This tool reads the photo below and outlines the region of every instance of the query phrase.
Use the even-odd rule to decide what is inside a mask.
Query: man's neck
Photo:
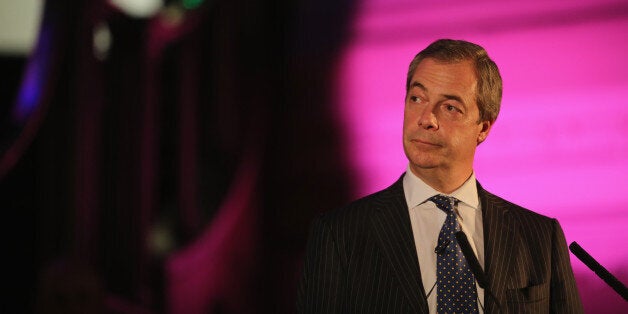
[[[446,170],[438,168],[417,168],[410,164],[410,169],[413,173],[415,175],[435,190],[445,194],[450,194],[464,184],[472,174],[472,168],[458,170],[453,172],[450,168]]]

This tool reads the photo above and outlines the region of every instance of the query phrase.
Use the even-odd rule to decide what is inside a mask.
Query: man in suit
[[[582,313],[582,307],[576,286],[562,229],[556,220],[532,212],[489,193],[476,180],[472,167],[476,147],[486,139],[499,112],[502,88],[501,78],[497,67],[482,47],[466,41],[438,40],[417,54],[410,64],[407,78],[403,130],[403,147],[410,164],[403,176],[390,187],[354,202],[343,208],[326,213],[314,221],[310,234],[302,277],[298,291],[298,311],[302,313],[501,313]],[[457,230],[465,233],[487,279],[486,290],[478,285],[456,238],[452,236]]]

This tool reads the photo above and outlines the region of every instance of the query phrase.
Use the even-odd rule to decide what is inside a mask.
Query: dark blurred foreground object
[[[167,1],[168,6],[151,18],[132,18],[111,6],[112,1],[46,1],[38,45],[27,66],[15,107],[24,123],[0,158],[0,201],[3,211],[4,253],[25,270],[15,282],[5,282],[20,298],[7,298],[17,312],[34,312],[36,302],[42,311],[80,305],[84,307],[103,303],[91,291],[103,290],[105,310],[117,313],[294,313],[296,283],[309,222],[318,212],[340,206],[350,198],[350,175],[335,106],[333,84],[337,60],[343,44],[352,1],[206,1],[192,10],[183,9],[178,1]],[[68,263],[84,265],[76,276],[67,273]],[[96,287],[81,297],[73,293],[82,286]],[[70,256],[79,262],[56,262],[59,256]]]
[[[50,264],[43,272],[39,285],[37,302],[37,313],[44,314],[70,314],[93,313],[95,314],[104,313],[105,303],[105,293],[104,288],[100,279],[92,268],[80,261],[67,259],[59,259]]]

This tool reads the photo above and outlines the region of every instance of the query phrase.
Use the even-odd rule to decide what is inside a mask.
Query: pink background
[[[220,1],[199,1],[199,6],[178,16],[170,11],[140,20],[122,13],[107,0],[81,2],[45,1],[39,41],[28,61],[0,56],[4,78],[22,82],[13,108],[16,115],[0,121],[0,148],[11,145],[0,158],[0,200],[4,214],[6,273],[22,268],[21,276],[3,276],[14,296],[7,302],[30,314],[37,306],[54,312],[76,302],[117,313],[293,313],[308,228],[313,216],[390,185],[407,168],[401,142],[404,89],[407,66],[413,56],[433,40],[444,37],[466,39],[483,45],[501,68],[504,81],[503,109],[487,141],[479,147],[475,169],[484,188],[516,203],[560,220],[568,242],[577,241],[624,283],[628,282],[627,216],[628,200],[628,112],[625,94],[628,88],[628,0],[499,1],[495,0],[374,0]],[[587,313],[628,313],[628,305],[579,261],[571,259]],[[94,47],[95,33],[111,35],[111,44]]]
[[[628,282],[628,214],[628,106],[625,95],[628,90],[628,20],[620,15],[628,10],[628,4],[609,1],[529,1],[525,3],[507,1],[443,2],[428,2],[371,0],[365,2],[356,14],[352,39],[341,61],[336,83],[341,115],[361,185],[357,194],[364,195],[389,186],[405,169],[407,162],[402,149],[401,140],[405,79],[408,63],[419,50],[437,38],[465,39],[483,45],[500,68],[504,83],[504,89],[501,112],[487,140],[477,150],[475,169],[479,181],[489,191],[537,212],[559,219],[569,243],[576,241],[624,283]],[[628,305],[572,255],[572,262],[587,310],[619,311]]]

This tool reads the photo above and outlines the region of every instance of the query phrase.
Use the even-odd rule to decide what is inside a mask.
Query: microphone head
[[[434,252],[438,254],[442,254],[449,245],[451,242],[451,240],[449,239],[445,239],[447,240],[443,243],[440,243],[440,241],[436,247],[435,246]]]

